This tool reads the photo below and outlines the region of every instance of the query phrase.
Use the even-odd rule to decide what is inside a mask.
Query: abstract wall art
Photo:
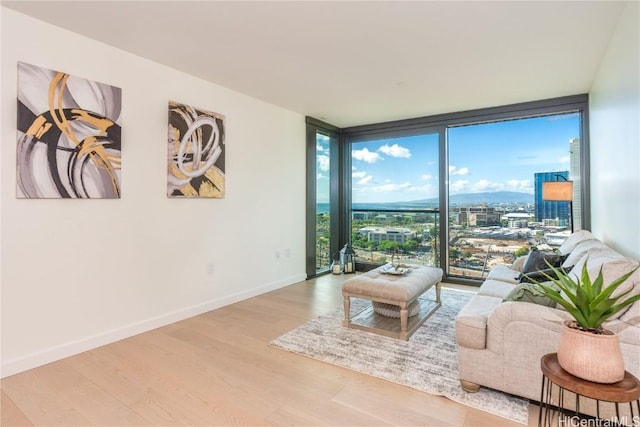
[[[120,198],[121,192],[120,174],[121,160],[121,89],[116,87],[25,63],[18,62],[17,130],[17,198]]]
[[[222,115],[190,106],[170,101],[168,108],[168,197],[224,198],[225,193],[225,119]]]

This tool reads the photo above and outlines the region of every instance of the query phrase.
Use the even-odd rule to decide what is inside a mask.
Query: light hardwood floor
[[[341,286],[344,276],[327,276],[300,283],[25,372],[1,380],[1,426],[140,426],[144,425],[243,426],[285,425],[290,426],[383,426],[392,425],[415,426],[522,426],[505,419],[409,388],[270,347],[267,343],[280,335],[321,314],[329,313],[342,303]],[[537,425],[538,406],[530,405],[529,425]]]

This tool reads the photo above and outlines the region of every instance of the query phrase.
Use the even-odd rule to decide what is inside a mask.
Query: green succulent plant
[[[614,297],[611,296],[615,290],[631,276],[640,266],[621,276],[605,287],[601,266],[596,279],[592,281],[587,270],[587,262],[582,267],[581,277],[576,280],[569,276],[567,272],[549,265],[554,274],[550,275],[543,273],[547,280],[551,281],[565,294],[566,298],[557,290],[550,286],[534,280],[544,295],[558,303],[570,313],[581,329],[594,333],[603,333],[602,323],[629,305],[640,300],[640,294],[632,295],[624,299],[633,289],[633,288]]]

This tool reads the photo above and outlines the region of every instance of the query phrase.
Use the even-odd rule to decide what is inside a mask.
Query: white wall
[[[599,68],[590,93],[591,193],[592,230],[596,236],[628,256],[640,261],[640,28],[640,3],[630,0],[621,16],[619,24]]]
[[[31,18],[2,7],[1,84],[1,267],[2,377],[277,288],[304,280],[305,138],[304,117]],[[29,63],[117,86],[123,90],[122,173],[122,199],[113,200],[18,200],[15,196],[17,61]],[[166,198],[167,104],[170,99],[226,115],[226,197],[222,199],[170,199]],[[207,274],[207,264],[213,262],[214,274]]]

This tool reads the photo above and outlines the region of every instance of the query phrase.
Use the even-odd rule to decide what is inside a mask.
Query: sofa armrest
[[[486,349],[487,325],[488,319],[493,310],[503,302],[501,298],[490,296],[476,294],[471,299],[458,314],[455,319],[456,337],[456,341],[459,346],[476,349]]]
[[[508,301],[496,306],[487,317],[488,341],[492,341],[496,339],[502,339],[504,331],[514,322],[526,322],[534,324],[539,327],[560,333],[562,329],[562,323],[566,320],[574,320],[566,310],[526,302]],[[640,319],[635,319],[635,323],[632,319],[615,319],[603,323],[603,327],[614,332],[619,336],[620,342],[640,346]]]
[[[569,313],[564,310],[526,302],[507,301],[501,304],[493,310],[487,320],[487,327],[488,331],[487,342],[487,348],[491,349],[501,354],[505,344],[505,336],[508,332],[508,328],[512,326],[517,326],[520,331],[527,330],[526,325],[522,325],[528,323],[533,327],[540,328],[560,334],[563,322],[572,318]],[[529,338],[525,334],[519,333],[518,339],[522,339],[524,343]]]

